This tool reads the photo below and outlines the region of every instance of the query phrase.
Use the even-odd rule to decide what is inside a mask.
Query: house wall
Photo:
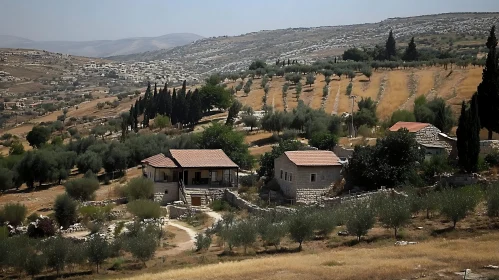
[[[452,145],[446,141],[445,141],[439,137],[440,130],[434,126],[430,125],[416,132],[416,141],[421,144],[439,144],[445,146],[445,149],[449,155],[451,155],[453,151]]]
[[[274,163],[275,165],[274,176],[277,180],[284,194],[289,197],[296,198],[297,193],[297,189],[324,189],[329,187],[333,184],[341,179],[341,174],[342,166],[329,166],[309,167],[297,166],[288,159],[286,155],[283,155],[276,159]],[[316,178],[315,182],[311,182],[311,174],[316,174]],[[289,173],[292,173],[292,182],[289,181]],[[288,180],[285,180],[285,172],[288,172]],[[281,180],[280,171],[283,170],[283,177]]]
[[[225,169],[211,170],[211,172],[216,174],[216,178],[212,178],[210,172],[210,170],[206,169],[188,168],[190,169],[184,169],[184,171],[187,170],[188,174],[188,180],[186,185],[192,185],[192,182],[195,177],[195,173],[197,172],[201,172],[201,178],[204,179],[206,178],[215,179],[214,181],[219,181],[228,180],[229,178],[229,173],[230,175],[231,181],[235,182],[236,176],[236,170],[234,169],[228,170],[230,169]]]
[[[179,200],[179,191],[178,184],[177,182],[165,183],[160,182],[156,182],[154,183],[155,193],[155,200],[163,205]]]
[[[173,180],[173,175],[174,169],[164,168],[156,168],[149,165],[146,165],[143,172],[147,177],[156,182],[157,181],[173,182],[176,180]]]

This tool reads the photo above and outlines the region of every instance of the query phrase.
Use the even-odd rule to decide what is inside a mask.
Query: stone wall
[[[124,197],[121,198],[113,199],[98,201],[88,201],[82,202],[82,206],[105,206],[109,204],[123,204],[127,202],[127,199]]]
[[[337,145],[333,148],[333,152],[339,157],[351,157],[353,153],[354,149],[348,149],[338,145]]]
[[[480,141],[480,155],[486,155],[491,153],[494,151],[499,151],[499,140],[484,140]]]
[[[267,208],[262,208],[250,202],[245,200],[242,198],[237,194],[231,191],[227,190],[225,192],[225,200],[230,204],[235,207],[242,210],[246,210],[250,213],[258,215],[272,211],[279,211],[290,212],[294,211],[294,209],[285,207]]]
[[[326,188],[322,188],[324,189],[297,189],[296,196],[296,203],[310,204],[315,203],[321,201],[324,197],[328,189]]]
[[[167,207],[168,211],[168,215],[170,219],[177,219],[182,216],[186,215],[193,212],[195,213],[201,210],[193,208],[186,206],[172,205],[168,205]]]

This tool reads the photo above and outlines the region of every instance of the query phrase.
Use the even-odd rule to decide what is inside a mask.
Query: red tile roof
[[[285,152],[285,154],[291,162],[298,166],[342,166],[339,162],[339,158],[331,151],[314,150],[309,150],[307,151],[289,151]]]
[[[199,167],[204,168],[226,167],[233,168],[238,168],[238,165],[233,162],[221,149],[169,149],[173,159],[177,162],[180,167],[189,168]]]
[[[410,132],[416,132],[426,127],[432,125],[428,123],[410,122],[403,122],[399,121],[391,127],[388,129],[393,132],[397,131],[401,128],[405,128]]]
[[[144,163],[157,168],[176,168],[177,166],[173,161],[173,160],[165,156],[165,155],[161,153],[156,155],[155,155],[145,159],[140,162]]]

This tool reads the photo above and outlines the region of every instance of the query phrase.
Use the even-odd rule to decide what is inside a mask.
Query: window
[[[316,180],[317,174],[312,173],[310,176],[310,180],[311,182],[315,182]]]
[[[285,178],[284,176],[285,179],[283,180],[287,181],[288,179],[288,174],[289,173],[285,172]]]
[[[283,170],[280,170],[280,179],[283,179]]]
[[[289,176],[289,181],[292,182],[292,173],[290,173]]]

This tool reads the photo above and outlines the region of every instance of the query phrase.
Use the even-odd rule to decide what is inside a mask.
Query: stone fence
[[[499,140],[484,140],[480,141],[480,155],[486,155],[491,153],[494,151],[499,151]]]
[[[123,204],[127,202],[127,199],[124,197],[121,198],[104,200],[100,201],[88,201],[82,202],[81,206],[105,206],[109,204]]]
[[[188,205],[169,205],[167,206],[169,219],[178,219],[186,216],[193,213],[200,212],[201,210],[187,206]]]
[[[228,190],[226,190],[224,196],[225,200],[230,204],[235,207],[242,210],[246,210],[250,213],[252,213],[258,215],[271,212],[272,211],[276,211],[291,212],[295,209],[279,206],[275,208],[262,208],[250,202],[245,200],[238,195],[238,194]]]

